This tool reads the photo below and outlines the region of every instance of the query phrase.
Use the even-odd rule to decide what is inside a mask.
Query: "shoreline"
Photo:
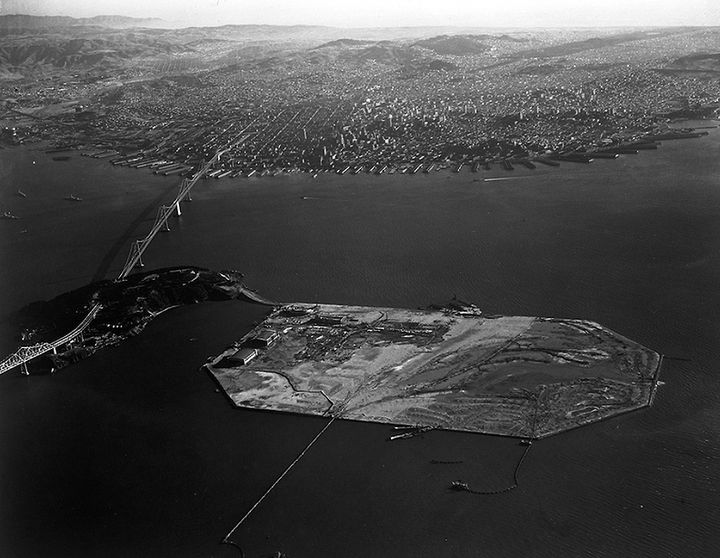
[[[541,153],[529,153],[523,156],[484,158],[477,156],[473,158],[434,160],[422,158],[413,161],[387,162],[376,163],[364,161],[351,161],[342,163],[336,167],[312,169],[301,169],[297,167],[278,168],[270,167],[247,170],[247,166],[232,164],[229,168],[222,164],[212,167],[202,180],[220,180],[225,178],[254,180],[279,176],[297,175],[316,178],[322,175],[351,176],[389,176],[394,174],[411,176],[432,174],[443,175],[450,173],[461,175],[481,176],[483,182],[492,177],[483,177],[486,172],[499,170],[504,171],[507,178],[512,178],[517,166],[533,172],[539,167],[551,167],[552,171],[565,163],[588,164],[597,158],[614,159],[624,155],[633,155],[641,151],[662,149],[662,142],[699,138],[710,134],[706,130],[717,129],[720,124],[720,116],[694,119],[683,118],[668,122],[664,132],[660,129],[630,136],[623,141],[602,146],[590,145],[571,150]],[[154,175],[180,179],[192,177],[199,169],[198,164],[177,161],[172,163],[176,167],[162,172],[152,171],[153,161],[162,157],[147,150],[138,151],[134,161],[126,163],[127,156],[112,147],[93,152],[86,143],[57,147],[49,140],[44,138],[30,144],[58,163],[57,153],[73,153],[78,156],[103,160],[113,165],[136,170],[151,170]],[[677,127],[672,125],[715,122],[715,125],[697,125]],[[70,156],[62,158],[64,163]],[[11,145],[3,147],[21,147]]]
[[[652,389],[662,355],[593,321],[519,316],[483,318],[479,312],[469,317],[463,309],[419,310],[396,308],[295,302],[274,308],[271,314],[261,323],[203,365],[236,408],[338,418],[391,425],[420,426],[439,430],[487,434],[516,438],[540,439],[652,405]],[[321,395],[331,403],[330,409],[306,394]],[[615,364],[629,359],[633,367]],[[257,344],[263,334],[269,341]]]

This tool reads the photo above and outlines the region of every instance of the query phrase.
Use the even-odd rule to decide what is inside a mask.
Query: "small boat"
[[[19,189],[16,192],[16,194],[18,197],[27,198],[27,196],[24,192]]]
[[[64,198],[64,200],[68,201],[72,201],[77,202],[83,201],[83,199],[73,194],[70,195]]]
[[[9,211],[5,211],[2,215],[1,218],[4,219],[15,220],[20,219],[19,217],[14,215]]]
[[[392,441],[400,439],[405,439],[410,438],[415,436],[415,431],[409,431],[411,432],[406,432],[399,434],[393,435],[388,438],[389,441]]]
[[[458,491],[470,491],[470,487],[467,483],[460,480],[456,480],[451,482],[450,489]]]
[[[404,432],[390,436],[388,439],[390,441],[401,439],[407,439],[434,429],[434,426],[429,426],[419,427],[411,427],[403,428]],[[395,429],[400,429],[403,427],[395,427]]]

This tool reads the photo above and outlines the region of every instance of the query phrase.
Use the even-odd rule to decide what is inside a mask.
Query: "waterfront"
[[[447,491],[449,480],[461,477],[478,489],[507,486],[521,448],[513,441],[483,436],[436,432],[398,443],[386,443],[387,427],[337,421],[234,536],[250,556],[282,550],[290,556],[476,556],[479,548],[492,556],[712,556],[717,545],[720,412],[717,364],[719,355],[720,203],[720,133],[714,129],[707,138],[665,143],[660,150],[587,165],[563,164],[560,169],[514,170],[523,179],[473,183],[482,173],[399,176],[283,176],[253,180],[202,180],[173,232],[158,237],[146,254],[150,267],[190,264],[243,270],[250,285],[272,299],[412,307],[447,301],[454,293],[491,313],[590,318],[655,350],[691,361],[666,361],[660,378],[666,382],[652,408],[535,443],[520,475],[520,488],[506,495],[479,497]],[[26,378],[13,373],[0,377],[0,495],[0,545],[11,556],[237,556],[237,550],[216,544],[323,425],[322,419],[232,409],[200,366],[260,317],[262,309],[231,301],[184,308],[162,314],[141,336],[52,376]],[[0,223],[2,315],[36,298],[52,296],[122,267],[130,238],[140,237],[150,228],[159,201],[173,198],[177,181],[77,157],[61,163],[22,147],[2,151],[2,210],[10,206],[23,221]],[[434,466],[431,459],[464,460],[462,465]],[[62,202],[73,191],[85,199],[81,204]],[[13,198],[18,186],[29,195],[27,201]]]

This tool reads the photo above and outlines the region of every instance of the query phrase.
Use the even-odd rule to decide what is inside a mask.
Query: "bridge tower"
[[[144,267],[144,264],[142,260],[142,257],[143,241],[139,240],[136,240],[134,244],[135,250],[137,254],[137,260],[135,265],[139,267]]]
[[[168,206],[162,205],[158,210],[156,218],[155,225],[162,222],[161,229],[164,232],[170,232],[170,229],[167,217],[172,210],[172,206]]]
[[[180,203],[186,201],[192,201],[191,197],[190,192],[192,186],[191,181],[184,177],[179,187],[179,192],[176,200],[175,206],[177,217],[182,215]]]
[[[142,255],[143,241],[139,240],[136,240],[131,244],[131,248],[121,274],[121,278],[123,278],[135,267],[144,267],[141,256]]]

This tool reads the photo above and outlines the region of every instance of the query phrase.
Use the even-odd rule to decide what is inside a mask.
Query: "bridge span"
[[[168,220],[174,213],[181,216],[181,203],[185,201],[191,201],[190,192],[195,185],[220,158],[224,154],[250,136],[242,136],[249,126],[242,130],[223,148],[217,151],[211,159],[200,168],[190,179],[184,178],[180,184],[178,193],[173,201],[160,207],[153,226],[144,238],[133,241],[126,261],[116,280],[121,280],[127,277],[135,267],[143,267],[142,256],[158,232],[162,230],[170,231]],[[51,352],[56,353],[58,348],[66,345],[81,336],[102,308],[101,304],[95,304],[79,324],[71,331],[54,341],[50,342],[43,342],[30,346],[23,346],[0,362],[0,374],[20,366],[24,374],[28,374],[27,363],[36,358]],[[250,291],[244,295],[261,304],[275,304]]]

